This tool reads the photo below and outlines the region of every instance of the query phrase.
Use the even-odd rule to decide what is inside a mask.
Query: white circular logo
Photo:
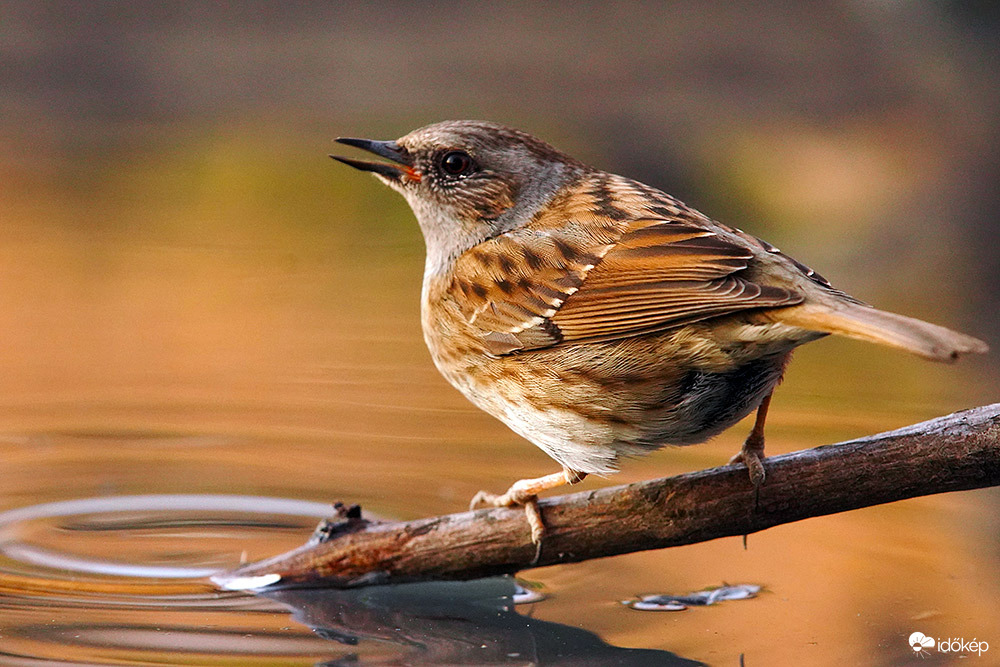
[[[919,653],[925,649],[932,649],[935,644],[935,640],[932,638],[927,636],[920,632],[913,632],[908,639],[909,644],[915,652]]]

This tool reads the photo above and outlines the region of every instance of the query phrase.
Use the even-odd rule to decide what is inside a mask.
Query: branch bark
[[[754,533],[776,525],[924,495],[1000,485],[1000,407],[1000,403],[960,412],[887,433],[765,459],[767,478],[756,499],[744,467],[731,465],[673,477],[544,499],[539,502],[547,530],[538,559],[522,509],[488,509],[404,522],[370,522],[347,510],[339,522],[328,524],[324,541],[315,540],[291,552],[213,577],[216,584],[226,588],[259,588],[265,585],[345,587],[437,579],[467,579],[513,573],[525,568],[573,562],[631,552],[684,545],[724,537]]]

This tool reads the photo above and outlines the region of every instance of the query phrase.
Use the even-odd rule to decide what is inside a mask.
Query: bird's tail
[[[769,311],[768,315],[776,321],[816,332],[841,335],[895,347],[935,361],[952,362],[964,353],[985,353],[989,348],[983,341],[924,321],[880,310],[861,304],[839,301],[834,304],[822,303],[809,303]]]

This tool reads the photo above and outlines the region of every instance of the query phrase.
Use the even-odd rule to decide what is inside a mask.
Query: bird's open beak
[[[329,155],[334,159],[360,170],[367,171],[395,180],[399,180],[404,176],[416,181],[420,180],[419,174],[413,167],[412,159],[408,153],[394,141],[378,141],[366,139],[341,137],[335,140],[339,143],[360,148],[390,160],[395,164],[354,159],[335,155]]]

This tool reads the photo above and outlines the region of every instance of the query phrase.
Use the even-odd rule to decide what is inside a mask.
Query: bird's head
[[[461,253],[483,241],[525,224],[562,187],[585,169],[583,165],[530,135],[498,124],[480,121],[445,121],[418,129],[394,141],[379,141],[339,137],[338,142],[363,149],[389,160],[376,162],[336,156],[331,157],[355,168],[372,172],[381,180],[404,196],[417,217],[427,245],[429,270],[444,269]]]

